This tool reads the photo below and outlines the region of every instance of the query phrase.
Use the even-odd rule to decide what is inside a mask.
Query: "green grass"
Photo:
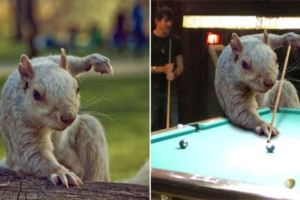
[[[121,76],[107,77],[85,76],[80,78],[79,80],[81,99],[81,112],[89,112],[98,118],[105,128],[109,147],[111,179],[116,180],[122,180],[134,175],[142,165],[149,157],[149,128],[148,103],[149,99],[148,92],[148,76],[144,75],[138,76]],[[4,156],[5,154],[2,141],[1,140],[0,157]],[[0,77],[0,88],[1,88],[6,77]]]
[[[0,38],[0,58],[1,62],[9,62],[17,60],[20,56],[22,54],[26,52],[26,45],[23,43],[18,43],[13,41],[9,38]]]

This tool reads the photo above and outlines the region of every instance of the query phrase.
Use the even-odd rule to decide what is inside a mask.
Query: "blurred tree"
[[[35,3],[36,0],[16,0],[11,3],[14,3],[13,7],[15,8],[15,20],[16,26],[15,39],[18,41],[25,40],[28,45],[29,49],[29,56],[32,57],[37,55],[37,49],[35,46],[34,42],[36,35],[37,37],[38,29],[38,25],[36,22],[35,15],[34,15],[36,10]]]
[[[27,20],[27,23],[29,31],[27,41],[29,45],[30,55],[31,56],[36,56],[37,54],[37,48],[35,47],[34,40],[37,35],[38,31],[38,26],[35,19],[34,14],[35,9],[34,2],[36,0],[21,0],[27,2],[27,6],[25,6],[26,15],[25,19]]]
[[[15,15],[15,40],[19,42],[20,40],[21,42],[23,38],[22,29],[22,18],[23,20],[21,9],[22,11],[22,3],[24,3],[20,0],[15,0],[15,2],[13,6],[14,7]]]

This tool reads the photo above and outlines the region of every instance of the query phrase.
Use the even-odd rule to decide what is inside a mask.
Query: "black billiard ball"
[[[266,149],[268,153],[273,153],[274,149],[275,149],[275,145],[268,141],[266,145]]]
[[[179,144],[180,148],[185,149],[188,145],[188,144],[187,140],[183,139],[181,140],[180,140]]]

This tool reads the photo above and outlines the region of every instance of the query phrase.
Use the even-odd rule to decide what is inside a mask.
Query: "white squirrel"
[[[0,106],[0,124],[5,144],[7,154],[5,164],[7,168],[14,170],[21,174],[28,175],[33,175],[37,177],[43,177],[47,176],[51,181],[55,185],[61,182],[66,186],[71,185],[78,185],[82,183],[82,180],[97,181],[109,181],[109,162],[106,138],[101,124],[97,119],[90,115],[86,114],[81,115],[77,114],[79,107],[79,86],[74,76],[89,70],[93,67],[96,72],[112,74],[113,71],[108,58],[98,54],[91,54],[84,57],[66,56],[63,49],[61,56],[56,56],[40,57],[30,60],[26,55],[22,55],[18,67],[8,78],[3,88],[2,95],[2,100]]]
[[[263,34],[248,35],[240,38],[236,33],[232,33],[232,39],[229,45],[224,49],[219,58],[216,70],[215,79],[215,88],[217,97],[220,105],[228,118],[235,124],[244,128],[254,130],[258,134],[268,135],[269,126],[266,122],[262,121],[257,113],[256,109],[260,107],[269,106],[274,106],[279,83],[277,79],[278,71],[277,55],[273,50],[290,44],[294,47],[300,47],[300,36],[292,32],[281,35],[269,34],[266,32]],[[299,107],[299,100],[296,88],[288,81],[284,79],[284,83],[279,106],[292,107]],[[271,135],[277,135],[279,131],[273,130]]]

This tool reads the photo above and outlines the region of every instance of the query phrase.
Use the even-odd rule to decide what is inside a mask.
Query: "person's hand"
[[[165,70],[165,74],[169,75],[167,74],[172,73],[173,73],[174,65],[174,63],[169,63],[164,66]]]
[[[171,81],[175,79],[175,73],[171,72],[169,73],[167,73],[166,77],[168,81]]]

